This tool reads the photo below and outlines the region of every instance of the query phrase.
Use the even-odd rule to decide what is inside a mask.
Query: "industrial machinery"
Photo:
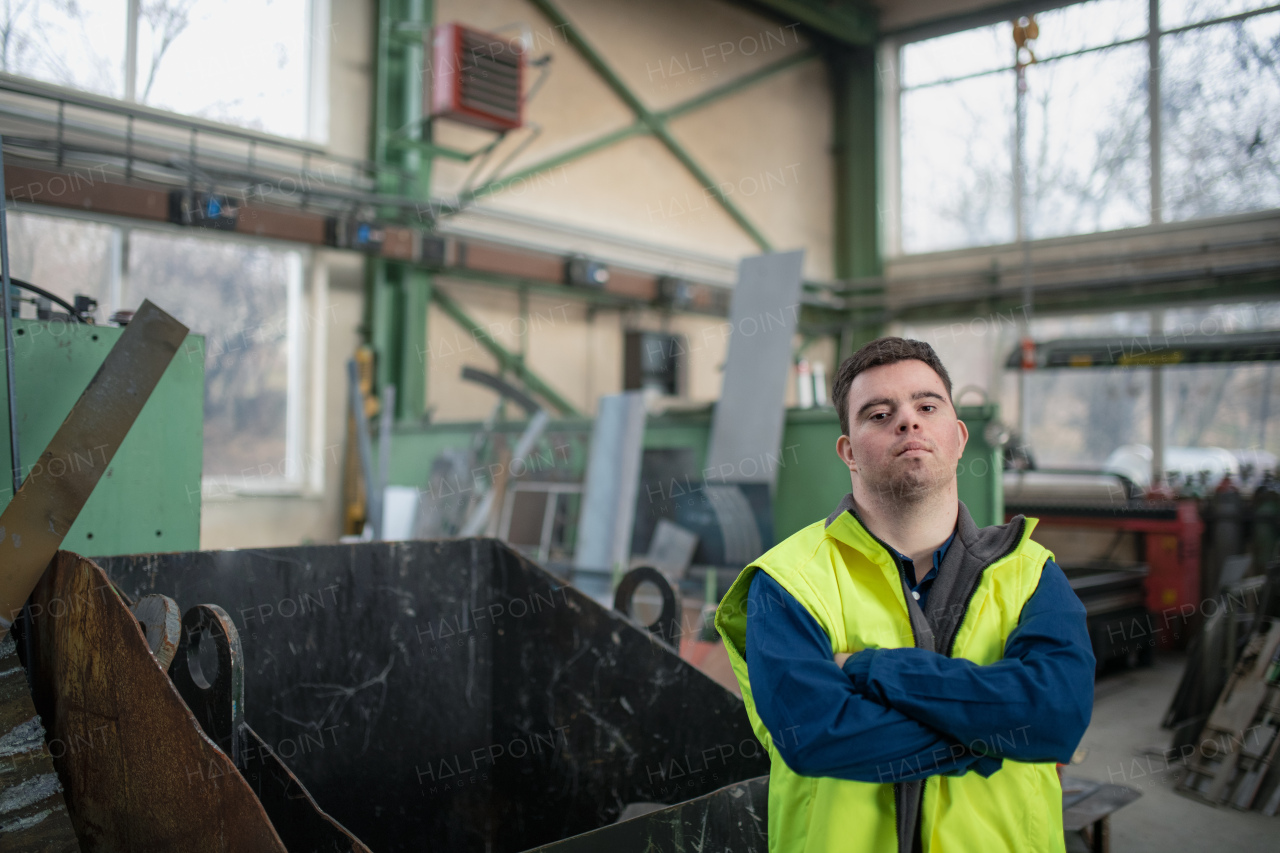
[[[1099,664],[1114,658],[1148,662],[1152,648],[1186,644],[1201,598],[1200,580],[1202,523],[1195,500],[1149,501],[1137,494],[1133,484],[1120,475],[1102,472],[1029,470],[1004,472],[1005,516],[1021,514],[1040,519],[1035,538],[1051,550],[1089,611],[1090,630]]]
[[[199,547],[203,432],[204,370],[204,337],[190,334],[171,363],[64,541],[64,548],[93,556],[157,550],[191,550]],[[88,447],[66,459],[38,460],[41,453],[123,332],[123,328],[65,321],[14,319],[14,365],[20,418],[19,443],[23,450],[23,475],[58,477],[102,463],[102,450]],[[11,489],[0,490],[0,511],[11,501]],[[11,467],[7,458],[0,462],[5,484],[9,482]],[[0,435],[8,446],[8,423],[0,417]],[[0,389],[5,380],[0,370]]]

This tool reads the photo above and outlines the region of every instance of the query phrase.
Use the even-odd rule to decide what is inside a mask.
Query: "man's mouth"
[[[929,453],[931,450],[926,443],[918,441],[909,441],[898,451],[897,456],[911,455],[913,456],[922,453]]]

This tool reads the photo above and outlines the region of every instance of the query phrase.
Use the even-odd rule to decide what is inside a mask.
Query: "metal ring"
[[[672,646],[678,645],[679,612],[676,595],[666,577],[653,566],[641,566],[633,569],[624,575],[615,593],[614,609],[630,617],[632,600],[636,591],[642,583],[649,582],[658,587],[663,601],[662,610],[655,622],[647,626],[649,631]]]

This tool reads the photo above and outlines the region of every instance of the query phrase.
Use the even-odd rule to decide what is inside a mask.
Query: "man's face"
[[[867,498],[879,498],[888,502],[917,501],[955,482],[957,465],[967,441],[967,427],[958,419],[941,378],[924,362],[912,359],[870,369],[856,376],[849,390],[849,435],[839,437],[837,451],[850,470],[856,487],[860,483]]]

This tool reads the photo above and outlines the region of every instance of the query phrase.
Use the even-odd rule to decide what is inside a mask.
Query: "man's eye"
[[[881,412],[880,413],[876,413],[870,416],[870,420],[880,420],[887,417],[889,413]]]
[[[922,410],[932,411],[937,409],[936,405],[929,404],[922,407],[921,406]]]

